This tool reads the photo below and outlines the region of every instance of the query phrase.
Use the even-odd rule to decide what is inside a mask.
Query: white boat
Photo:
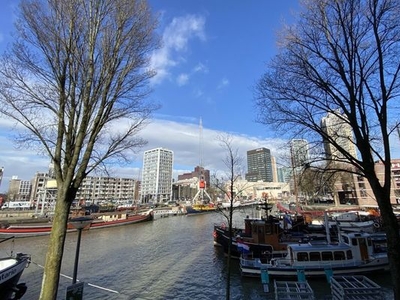
[[[15,256],[13,255],[1,258],[0,259],[0,300],[19,299],[23,296],[27,288],[25,284],[17,284],[25,268],[29,265],[30,261],[30,255],[19,253],[18,252]],[[2,242],[6,241],[13,238],[8,238],[1,241]]]
[[[229,209],[231,206],[231,202],[223,202],[222,203],[221,202],[222,208],[227,209]],[[241,205],[240,201],[235,201],[232,203],[232,207],[235,208],[240,206]]]
[[[373,233],[380,230],[381,224],[380,226],[379,218],[373,215],[368,212],[362,211],[350,211],[346,212],[338,212],[330,214],[328,218],[328,224],[330,229],[334,228],[339,227],[340,231],[350,232],[348,231],[357,232],[363,231],[364,232]],[[324,225],[326,220],[313,220],[312,223],[314,225]]]
[[[262,270],[266,270],[270,276],[277,277],[297,277],[299,272],[303,272],[306,277],[314,276],[315,277],[327,275],[327,272],[337,275],[364,274],[377,271],[385,271],[389,270],[389,264],[387,254],[386,238],[384,234],[371,234],[363,232],[349,232],[345,233],[340,233],[340,238],[338,243],[324,243],[320,244],[302,243],[295,243],[287,245],[287,253],[285,257],[279,258],[272,258],[268,263],[264,263],[258,258],[250,259],[243,255],[240,260],[240,268],[243,276],[260,276]]]
[[[362,231],[372,233],[376,231],[376,230],[380,228],[380,224],[376,216],[372,215],[368,212],[362,211],[348,211],[350,212],[335,213],[331,215],[331,219],[329,223],[330,227],[336,225],[340,227],[340,230],[345,231],[351,231],[358,232]]]

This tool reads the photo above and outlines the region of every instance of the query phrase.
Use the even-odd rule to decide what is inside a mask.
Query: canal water
[[[84,299],[209,299],[225,299],[226,273],[226,258],[219,247],[213,246],[213,225],[222,223],[224,219],[218,212],[193,216],[177,216],[165,218],[158,218],[152,222],[82,232],[82,236],[77,280],[84,282]],[[23,300],[35,300],[39,297],[44,264],[47,248],[48,236],[17,239],[14,242],[14,251],[32,254],[32,263],[23,273],[20,282],[24,282],[29,286]],[[233,260],[231,282],[231,299],[274,299],[272,282],[269,293],[264,292],[260,279],[241,278],[238,260]],[[67,235],[58,294],[58,299],[66,299],[66,288],[71,285],[76,246],[77,233],[71,233]],[[330,294],[328,282],[323,279],[310,282],[317,299],[327,299],[325,296]],[[380,275],[370,278],[384,287],[385,299],[393,299],[390,289],[390,275]],[[249,211],[235,212],[234,225],[243,226],[243,219]],[[11,245],[1,247],[2,254],[7,247],[11,249]]]

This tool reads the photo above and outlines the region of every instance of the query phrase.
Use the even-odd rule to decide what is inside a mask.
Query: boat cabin
[[[340,235],[341,239],[340,242],[336,244],[314,244],[306,243],[292,244],[288,245],[287,256],[281,259],[275,259],[272,264],[280,265],[301,266],[324,265],[330,266],[337,265],[343,265],[354,264],[354,262],[367,262],[377,253],[375,244],[371,235],[367,233],[345,233]]]
[[[286,245],[283,246],[280,242],[281,235],[284,233],[280,226],[279,221],[275,218],[271,217],[267,219],[255,219],[245,218],[245,225],[244,234],[242,234],[241,239],[245,242],[253,243],[258,244],[267,244],[271,245],[273,250],[281,250],[286,249]]]

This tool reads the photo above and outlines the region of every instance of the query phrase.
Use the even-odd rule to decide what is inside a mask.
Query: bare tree
[[[224,175],[218,176],[218,174],[214,174],[211,180],[212,182],[213,188],[217,190],[224,195],[224,197],[228,199],[230,204],[227,210],[218,207],[217,211],[224,216],[228,224],[229,236],[229,241],[231,241],[233,237],[233,227],[232,223],[233,219],[233,214],[235,209],[234,202],[243,190],[236,185],[241,176],[242,159],[238,152],[238,149],[235,149],[233,143],[233,138],[229,135],[219,135],[217,138],[222,148],[226,151],[226,155],[223,161],[224,164],[227,169]],[[232,243],[228,242],[227,268],[226,299],[230,300],[230,288],[231,266],[231,253]]]
[[[89,173],[100,168],[107,172],[107,165],[128,162],[131,156],[146,142],[137,135],[157,106],[143,100],[149,95],[148,80],[156,74],[148,68],[149,56],[160,44],[154,32],[157,24],[145,0],[100,0],[96,1],[84,0],[23,0],[20,4],[19,18],[16,24],[17,36],[12,48],[1,58],[0,81],[0,113],[14,121],[23,130],[16,140],[22,146],[35,147],[39,153],[47,155],[54,164],[57,187],[57,198],[53,223],[46,259],[40,299],[56,299],[70,207],[83,180]]]
[[[393,283],[395,298],[400,300],[400,248],[399,227],[390,201],[391,179],[391,166],[390,135],[394,133],[399,121],[398,98],[399,94],[400,48],[400,7],[397,0],[309,0],[303,2],[302,11],[298,20],[293,26],[288,26],[279,40],[281,48],[279,52],[270,63],[267,71],[256,87],[256,104],[260,112],[258,120],[262,123],[272,125],[282,131],[306,135],[309,140],[319,143],[323,139],[326,146],[335,151],[324,151],[336,166],[352,166],[351,171],[365,177],[369,183],[379,206],[388,240],[388,252]],[[333,116],[337,129],[331,133],[320,119],[327,116]],[[380,180],[375,168],[375,160],[381,161],[385,167],[383,180]]]

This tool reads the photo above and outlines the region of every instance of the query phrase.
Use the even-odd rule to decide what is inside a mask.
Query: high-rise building
[[[265,182],[273,182],[272,160],[270,150],[266,148],[260,148],[256,149],[247,151],[247,158],[248,172],[245,176],[247,181],[252,182],[262,181]]]
[[[347,152],[354,157],[357,157],[356,149],[355,147],[352,128],[345,120],[345,116],[336,112],[334,113],[328,113],[326,117],[322,118],[321,122],[322,130],[342,148]],[[327,140],[324,140],[325,155],[328,160],[339,160],[343,161],[344,157],[334,145]]]
[[[278,179],[277,181],[282,183],[286,183],[290,181],[292,174],[292,168],[286,167],[281,167],[277,168]]]
[[[271,163],[273,179],[272,182],[278,182],[278,176],[277,165],[276,160],[274,156],[271,156]]]
[[[158,203],[169,200],[171,199],[172,191],[173,151],[162,148],[157,148],[155,149],[144,151],[142,172],[141,193],[141,202],[144,203],[153,202]]]
[[[303,139],[292,139],[290,145],[291,157],[292,163],[292,167],[295,168],[304,167],[309,161],[309,148],[307,140]]]

